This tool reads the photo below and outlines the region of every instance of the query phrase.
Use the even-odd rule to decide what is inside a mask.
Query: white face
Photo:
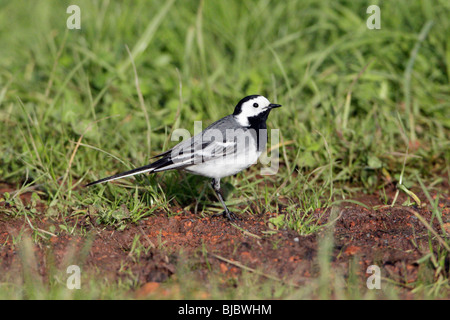
[[[241,112],[237,115],[235,115],[235,119],[243,126],[248,126],[249,124],[248,118],[257,116],[262,113],[268,110],[270,103],[268,99],[263,96],[258,96],[254,98],[244,102],[241,106]]]

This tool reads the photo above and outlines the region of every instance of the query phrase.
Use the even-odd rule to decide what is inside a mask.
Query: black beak
[[[269,109],[278,108],[282,106],[279,104],[270,104],[269,107]]]

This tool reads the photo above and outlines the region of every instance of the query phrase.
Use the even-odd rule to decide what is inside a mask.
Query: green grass
[[[448,183],[450,172],[450,86],[450,49],[448,41],[450,5],[447,1],[375,1],[381,8],[381,30],[368,30],[366,24],[368,3],[361,1],[170,1],[134,1],[127,5],[117,1],[42,1],[0,1],[0,37],[3,43],[0,64],[0,178],[18,189],[7,201],[16,201],[20,193],[30,190],[48,206],[44,215],[66,215],[72,212],[94,212],[98,222],[123,228],[159,210],[174,215],[170,207],[179,206],[206,216],[222,210],[204,179],[174,172],[122,180],[118,183],[84,189],[79,186],[99,178],[148,163],[149,158],[175,145],[170,138],[174,128],[185,128],[193,132],[193,121],[203,121],[205,127],[217,119],[231,113],[237,101],[248,94],[261,94],[284,106],[270,114],[268,127],[281,129],[280,168],[276,175],[259,177],[260,165],[223,181],[229,205],[250,214],[268,211],[286,214],[281,227],[293,228],[302,234],[316,231],[302,214],[358,194],[383,190],[387,182],[400,183],[406,188],[423,184],[429,192],[435,192],[443,181]],[[66,7],[75,3],[81,7],[81,30],[68,30]],[[39,215],[38,211],[20,209],[5,210],[7,215]],[[289,203],[282,213],[277,200],[283,196]]]

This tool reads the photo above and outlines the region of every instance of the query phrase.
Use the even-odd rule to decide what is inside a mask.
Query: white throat
[[[236,115],[234,116],[235,120],[242,126],[245,127],[249,127],[250,125],[248,118],[245,114],[241,113],[242,114]]]

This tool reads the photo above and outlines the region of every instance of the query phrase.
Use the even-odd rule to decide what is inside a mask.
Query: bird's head
[[[281,107],[281,105],[277,104],[272,104],[268,99],[263,96],[259,95],[250,95],[240,100],[236,106],[233,115],[238,122],[243,126],[250,126],[250,119],[259,119],[262,121],[266,120],[271,109]]]

